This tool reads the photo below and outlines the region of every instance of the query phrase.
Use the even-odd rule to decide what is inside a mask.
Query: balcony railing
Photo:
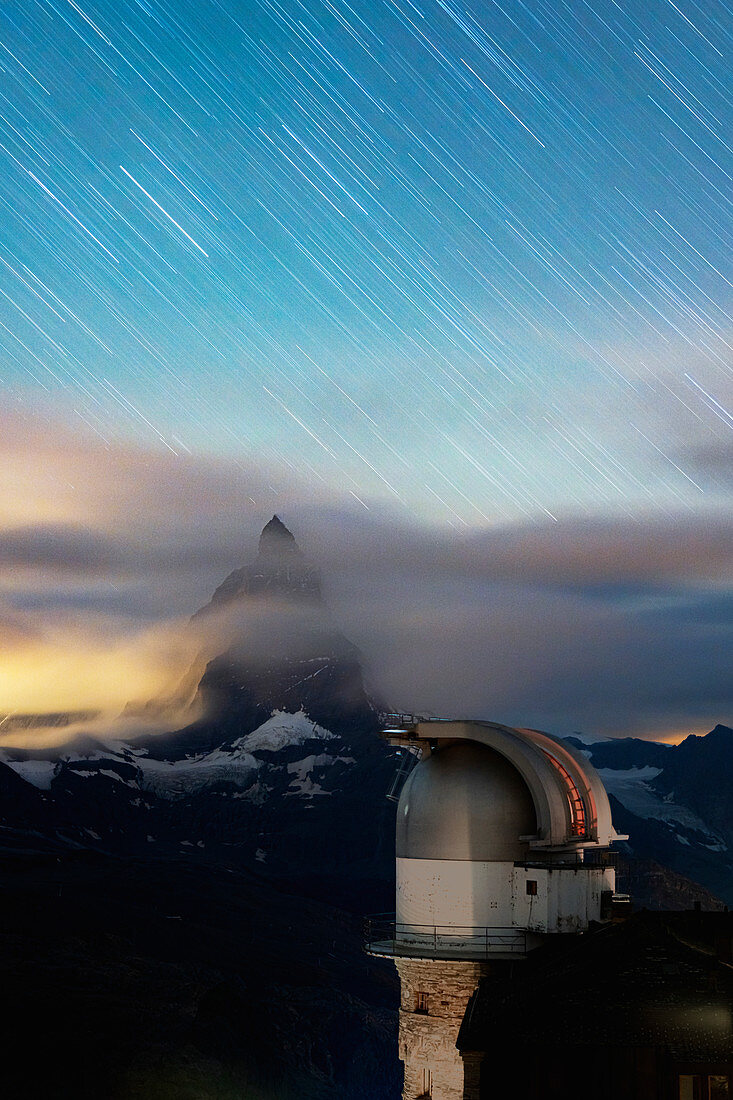
[[[527,953],[525,930],[508,927],[399,924],[389,917],[380,916],[367,919],[365,931],[365,947],[370,954],[389,957],[453,959],[483,959],[507,956],[521,956]]]
[[[514,866],[529,869],[542,869],[555,870],[569,868],[574,869],[595,867],[616,868],[620,854],[616,851],[605,849],[585,848],[579,853],[561,853],[550,858],[534,855],[528,859],[514,861]]]

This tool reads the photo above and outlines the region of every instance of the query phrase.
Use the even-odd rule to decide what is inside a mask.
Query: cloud
[[[703,480],[713,487],[718,485],[722,488],[728,488],[733,487],[733,439],[728,438],[684,449],[680,452],[681,461],[686,462],[687,466],[698,480]]]
[[[0,602],[0,712],[100,708],[107,716],[120,712],[128,701],[168,693],[188,670],[237,635],[257,654],[258,622],[211,620],[204,638],[188,621],[229,571],[252,559],[261,527],[277,511],[323,574],[325,591],[336,623],[362,650],[374,691],[391,707],[486,718],[565,731],[585,727],[589,732],[654,734],[703,729],[730,717],[731,697],[724,656],[730,650],[733,525],[725,512],[712,509],[682,515],[560,516],[558,522],[489,527],[464,534],[419,523],[405,513],[374,505],[368,513],[347,494],[312,484],[292,470],[188,455],[157,454],[125,443],[111,446],[48,422],[16,418],[0,416],[0,460],[9,472],[0,491]]]
[[[646,734],[711,727],[731,713],[731,688],[727,669],[733,634],[733,622],[700,623],[690,630],[689,619],[694,603],[689,596],[665,595],[667,607],[662,620],[646,608],[647,601],[588,600],[582,596],[507,585],[487,585],[470,589],[460,586],[422,591],[419,595],[394,592],[377,607],[370,599],[365,609],[339,607],[347,629],[368,655],[370,671],[383,696],[409,711],[469,717],[490,717],[511,724],[527,724],[561,733],[579,729],[608,734]]]
[[[77,526],[41,523],[28,525],[0,533],[0,568],[71,572],[79,572],[87,575],[111,571],[114,543],[92,532]]]
[[[4,631],[0,649],[0,714],[64,712],[94,710],[110,718],[118,715],[132,695],[145,698],[166,690],[198,652],[198,638],[187,636],[182,623],[174,621],[138,630],[113,631],[105,618],[47,621],[39,628],[27,627],[9,638]],[[0,609],[0,622],[4,628],[7,619]]]
[[[341,525],[328,532],[329,542],[319,547],[324,560],[346,568],[362,561],[365,550],[370,554],[370,567],[378,573],[413,572],[416,567],[429,575],[537,586],[550,589],[593,592],[608,589],[642,589],[679,583],[715,582],[729,575],[733,560],[733,520],[728,516],[715,513],[681,517],[589,518],[567,517],[556,523],[497,527],[461,538],[447,533],[405,528],[377,523],[356,533]]]

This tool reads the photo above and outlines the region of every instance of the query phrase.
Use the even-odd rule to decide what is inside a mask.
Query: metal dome
[[[537,824],[534,803],[529,788],[517,769],[499,752],[477,741],[459,740],[443,746],[421,762],[411,775],[402,791],[397,812],[396,857],[412,859],[486,861],[513,861],[527,858],[528,845],[519,838],[536,834]]]
[[[520,775],[530,791],[536,815],[535,837],[529,842],[533,851],[576,852],[581,848],[607,848],[613,841],[628,838],[616,833],[612,823],[609,801],[601,779],[585,757],[575,748],[540,731],[512,728],[485,721],[419,719],[406,729],[390,729],[384,732],[392,744],[420,747],[422,760],[415,774],[427,764],[433,754],[459,742],[469,741],[489,748]],[[398,839],[402,831],[398,822]]]

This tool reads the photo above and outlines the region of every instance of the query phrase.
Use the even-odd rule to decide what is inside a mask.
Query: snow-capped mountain
[[[588,744],[577,738],[568,739],[585,753],[598,770],[614,803],[614,822],[621,831],[629,834],[628,849],[640,858],[652,860],[703,885],[728,904],[733,904],[733,729],[719,724],[706,737],[691,735],[675,746],[629,738]]]
[[[248,566],[232,571],[215,591],[210,602],[197,612],[193,618],[200,617],[246,597],[263,596],[284,598],[291,602],[300,601],[322,604],[320,572],[306,559],[292,534],[276,514],[265,526],[260,536],[257,555],[253,562]]]
[[[6,780],[28,795],[22,819],[28,825],[43,814],[45,831],[62,843],[151,856],[160,853],[212,858],[240,868],[251,868],[291,887],[340,903],[387,908],[391,892],[394,806],[384,798],[395,768],[394,752],[379,738],[378,707],[365,689],[358,651],[335,627],[321,596],[320,577],[277,516],[264,527],[253,564],[232,572],[194,619],[233,614],[239,632],[226,650],[209,662],[196,688],[192,712],[201,715],[186,727],[129,741],[87,738],[50,752],[4,750],[0,757],[7,769]]]
[[[0,755],[0,841],[16,843],[18,831],[59,844],[125,854],[205,859],[265,876],[292,890],[370,912],[392,907],[394,864],[394,805],[385,798],[397,765],[394,753],[379,737],[379,708],[365,688],[358,649],[336,629],[322,598],[319,575],[277,516],[263,530],[254,562],[231,573],[191,623],[211,622],[217,615],[236,625],[227,645],[185,691],[197,718],[184,727],[130,741],[86,738],[50,752],[4,750]],[[599,770],[613,800],[615,825],[631,838],[626,848],[628,878],[645,861],[649,890],[638,875],[643,902],[654,903],[656,894],[691,905],[698,884],[733,905],[733,731],[720,725],[706,737],[690,737],[676,747],[631,738],[588,744],[572,738]]]
[[[391,806],[384,797],[394,763],[374,732],[341,727],[337,733],[320,726],[302,709],[292,713],[278,709],[252,730],[209,751],[153,756],[147,747],[115,741],[88,743],[53,760],[4,751],[5,763],[0,778],[14,798],[6,798],[2,815],[7,824],[44,825],[43,832],[68,843],[116,852],[188,854],[193,850],[239,867],[256,867],[260,872],[291,884],[300,884],[306,892],[342,902],[349,901],[380,879],[386,884],[390,878]]]

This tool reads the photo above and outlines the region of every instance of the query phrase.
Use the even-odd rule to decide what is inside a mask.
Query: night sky
[[[0,10],[0,370],[5,523],[0,533],[0,610],[7,644],[57,647],[64,630],[110,638],[204,603],[211,583],[246,558],[258,528],[278,510],[323,558],[335,541],[372,546],[399,528],[405,554],[387,570],[392,586],[425,551],[463,538],[461,566],[441,558],[441,601],[465,575],[466,544],[480,563],[496,559],[504,530],[521,559],[524,533],[533,540],[529,558],[552,563],[531,590],[588,589],[620,623],[651,612],[667,615],[708,673],[731,635],[726,593],[732,413],[731,112],[733,21],[724,4],[683,0],[457,3],[452,0],[169,0],[7,0]],[[712,696],[723,672],[720,663],[685,694],[671,665],[641,725],[663,731],[726,716]],[[527,593],[504,593],[505,614],[572,626],[583,618],[576,608],[527,611]],[[612,689],[584,671],[583,707],[590,708],[597,686],[611,732],[634,727],[633,699],[615,724]],[[470,705],[505,707],[489,716],[519,720],[522,700],[502,703],[501,692]],[[583,654],[596,637],[599,670],[606,625],[584,622]],[[0,709],[30,704],[0,678]],[[658,621],[642,637],[670,643],[670,623]],[[510,584],[504,568],[483,573],[481,584]],[[407,586],[405,622],[421,618]],[[572,724],[572,703],[546,713]],[[544,718],[527,678],[535,725]],[[671,664],[687,668],[682,642]],[[171,548],[192,547],[184,565]],[[685,697],[669,703],[669,684]]]

